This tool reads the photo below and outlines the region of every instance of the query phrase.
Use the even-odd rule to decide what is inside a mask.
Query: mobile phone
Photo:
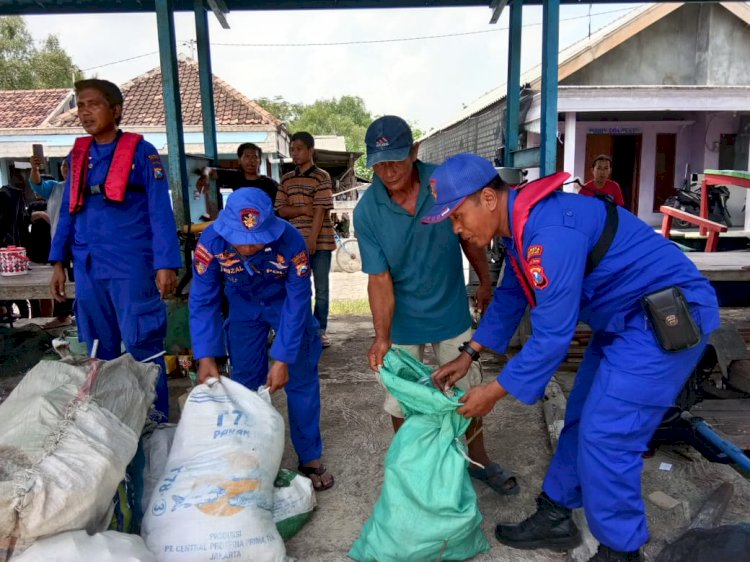
[[[46,167],[45,162],[43,146],[42,144],[33,144],[32,149],[33,155],[39,159],[41,163],[39,168],[43,169]]]

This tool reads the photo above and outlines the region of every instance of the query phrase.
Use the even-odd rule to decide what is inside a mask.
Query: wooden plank
[[[0,276],[0,300],[18,300],[51,299],[49,285],[53,270],[52,266],[40,264],[32,263],[28,274],[8,277],[4,276]],[[66,296],[69,298],[75,298],[75,285],[69,281],[66,285]]]
[[[676,218],[708,229],[709,230],[717,232],[727,232],[728,228],[727,226],[708,219],[705,219],[689,213],[663,204],[660,208],[660,212],[666,216]],[[667,231],[666,237],[668,237],[669,231]]]
[[[750,252],[744,251],[738,251],[734,252],[689,252],[685,254],[698,268],[702,274],[712,281],[731,281],[750,282]]]
[[[724,400],[706,400],[691,408],[691,413],[706,420],[714,429],[731,442],[741,449],[746,450],[750,449],[750,399],[726,399]]]
[[[702,506],[692,521],[688,528],[690,529],[705,528],[713,528],[717,526],[729,503],[733,495],[734,489],[733,483],[725,482],[712,493]]]

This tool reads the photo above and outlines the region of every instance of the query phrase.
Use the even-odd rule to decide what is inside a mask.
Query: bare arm
[[[42,180],[40,172],[40,168],[42,163],[40,158],[36,156],[32,156],[31,163],[32,167],[30,177],[30,181],[35,184],[41,184]]]
[[[372,313],[375,332],[375,339],[368,353],[368,358],[371,369],[377,372],[383,363],[383,358],[391,346],[391,328],[395,305],[395,298],[392,278],[390,272],[386,272],[368,276],[368,293],[370,308]]]
[[[308,208],[304,207],[296,207],[289,205],[282,205],[277,208],[280,217],[286,219],[291,219],[303,216],[314,216],[312,210]]]
[[[475,298],[476,307],[481,315],[488,308],[492,295],[492,285],[486,252],[484,247],[477,246],[461,239],[461,244],[463,251],[471,265],[477,274],[479,281],[479,286],[476,293]]]

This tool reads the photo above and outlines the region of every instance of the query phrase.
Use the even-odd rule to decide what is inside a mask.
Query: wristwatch
[[[478,361],[480,358],[480,353],[470,346],[468,340],[458,347],[458,351],[467,353],[470,357],[472,361]]]

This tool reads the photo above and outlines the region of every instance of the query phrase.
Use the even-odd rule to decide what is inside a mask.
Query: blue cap
[[[409,156],[413,143],[412,132],[408,124],[401,117],[387,115],[379,118],[372,122],[366,131],[365,142],[367,149],[367,166],[371,167],[381,162],[392,161],[403,161]]]
[[[436,202],[430,212],[421,219],[421,223],[437,223],[446,219],[466,198],[489,184],[498,176],[498,172],[489,161],[475,154],[466,153],[456,155],[448,159],[434,170],[429,183]]]
[[[219,235],[232,245],[244,245],[267,244],[276,240],[281,236],[284,230],[284,222],[275,215],[270,197],[263,191],[257,188],[245,187],[237,190],[230,194],[223,209],[214,223],[214,229]]]

